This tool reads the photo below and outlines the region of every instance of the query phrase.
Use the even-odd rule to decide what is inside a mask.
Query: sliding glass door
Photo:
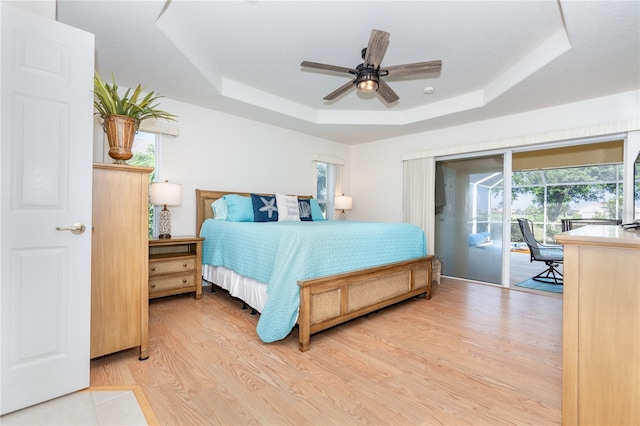
[[[508,286],[515,285],[536,275],[545,268],[538,262],[532,263],[516,219],[525,218],[533,222],[535,236],[540,243],[555,244],[555,235],[562,231],[562,222],[595,219],[640,220],[639,194],[640,166],[627,164],[640,161],[640,134],[631,143],[621,138],[586,141],[573,145],[558,143],[545,146],[493,152],[484,156],[439,158],[436,162],[434,253],[442,259],[442,274],[446,276]],[[622,157],[626,150],[627,159]]]
[[[436,162],[437,201],[435,223],[435,251],[442,260],[444,275],[502,285],[503,257],[503,206],[504,162],[503,155],[441,161]]]

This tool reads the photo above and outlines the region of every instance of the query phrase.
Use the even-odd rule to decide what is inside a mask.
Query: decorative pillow
[[[251,194],[251,198],[252,202],[254,219],[255,222],[259,222],[278,221],[278,210],[275,196],[263,196],[255,194]]]
[[[300,220],[298,204],[298,199],[296,195],[292,196],[281,194],[276,193],[275,196],[276,196],[278,211],[278,221],[298,221]]]
[[[299,216],[301,221],[313,221],[311,207],[309,198],[298,198],[298,200]]]
[[[254,219],[253,205],[250,197],[242,196],[235,194],[228,194],[223,197],[226,201],[228,209],[227,221],[238,222],[252,222]]]
[[[228,216],[228,208],[226,200],[224,198],[220,198],[212,203],[212,207],[214,215],[214,219],[222,220],[226,220]]]
[[[321,221],[326,220],[317,199],[312,198],[310,201],[311,210],[312,218],[315,221]]]

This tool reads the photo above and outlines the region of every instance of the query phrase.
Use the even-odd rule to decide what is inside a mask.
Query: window
[[[158,135],[154,133],[139,131],[136,135],[132,148],[134,156],[127,163],[133,166],[150,167],[154,169],[149,175],[149,183],[155,181],[157,167]],[[156,229],[154,221],[156,214],[156,207],[149,203],[148,210],[149,214],[148,218],[149,228],[149,238],[158,233],[153,231]]]
[[[328,213],[334,211],[334,200],[336,192],[336,184],[338,181],[340,170],[340,166],[332,163],[323,162],[317,161],[317,192],[316,197],[325,218],[329,219],[333,219],[333,214]]]
[[[514,172],[512,176],[512,210],[514,215],[531,219],[534,223],[537,238],[543,243],[555,243],[554,235],[561,232],[561,219],[618,219],[622,217],[622,164],[602,165]],[[514,230],[512,235],[519,236],[519,230]]]
[[[326,217],[327,203],[327,170],[328,164],[319,162],[315,164],[317,164],[317,192],[316,197],[324,216]]]

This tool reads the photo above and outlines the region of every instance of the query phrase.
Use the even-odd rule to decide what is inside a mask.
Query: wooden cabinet
[[[173,237],[168,239],[153,238],[149,240],[149,298],[153,298],[184,293],[193,292],[196,299],[200,299],[202,295],[202,242],[205,238],[195,237]]]
[[[563,348],[563,425],[640,425],[640,231],[626,231],[616,226],[587,226],[555,236],[557,241],[564,245]]]
[[[91,315],[91,358],[139,346],[141,360],[149,357],[148,336],[148,176],[152,169],[116,164],[93,164],[93,193]]]

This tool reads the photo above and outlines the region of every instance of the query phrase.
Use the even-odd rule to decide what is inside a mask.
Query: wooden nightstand
[[[167,239],[149,238],[149,299],[184,293],[194,292],[196,300],[202,298],[202,242],[205,238],[195,237],[174,237]]]

